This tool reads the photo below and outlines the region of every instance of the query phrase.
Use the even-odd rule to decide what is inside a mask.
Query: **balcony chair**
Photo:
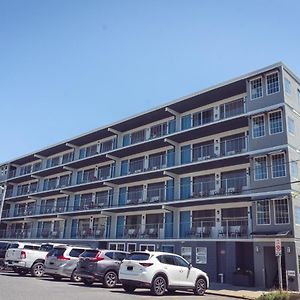
[[[149,228],[148,233],[149,237],[152,238],[157,238],[158,237],[158,233],[156,228]]]

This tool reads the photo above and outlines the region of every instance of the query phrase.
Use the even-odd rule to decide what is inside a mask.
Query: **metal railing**
[[[160,239],[165,238],[165,234],[164,225],[163,223],[159,223],[147,224],[147,223],[144,225],[140,224],[136,224],[128,225],[117,227],[117,232],[116,237],[118,238],[131,239]]]

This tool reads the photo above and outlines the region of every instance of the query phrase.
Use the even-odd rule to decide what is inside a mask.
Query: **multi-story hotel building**
[[[274,240],[280,238],[282,242],[282,265],[285,282],[285,270],[289,270],[289,288],[299,290],[300,224],[299,175],[300,141],[296,134],[300,128],[300,81],[282,62],[272,65],[123,120],[103,127],[1,164],[0,169],[0,182],[3,186],[2,217],[0,227],[0,239],[46,241],[53,240],[68,243],[84,243],[102,248],[134,250],[158,250],[175,252],[181,254],[195,265],[208,273],[212,281],[234,282],[234,272],[239,268],[246,273],[254,273],[254,286],[271,287],[276,283],[277,265],[274,250]]]

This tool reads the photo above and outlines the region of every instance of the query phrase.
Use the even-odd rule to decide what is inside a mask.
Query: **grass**
[[[276,292],[266,293],[257,298],[256,300],[300,300],[300,294],[296,294],[287,292],[282,292],[278,291]]]

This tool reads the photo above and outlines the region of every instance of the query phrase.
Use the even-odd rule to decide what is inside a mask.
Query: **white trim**
[[[257,99],[263,98],[264,94],[263,78],[262,76],[258,76],[254,78],[253,77],[250,81],[249,79],[249,89],[250,97],[250,101],[253,101]],[[252,91],[251,82],[257,80],[260,79],[261,81],[261,87],[262,95],[260,97],[252,98]]]
[[[266,136],[266,123],[265,116],[264,114],[261,114],[253,116],[251,120],[252,134],[252,139],[256,139],[261,138]],[[263,116],[264,126],[264,135],[263,135],[256,137],[254,135],[254,131],[253,120],[258,117],[260,117]]]
[[[116,245],[116,249],[115,250],[123,251],[127,251],[125,249],[125,243],[116,242],[112,242],[108,244],[108,250],[112,250],[114,249],[110,249],[111,244],[112,245]],[[118,247],[119,245],[123,245],[124,249],[125,250],[119,250]]]
[[[289,225],[290,223],[290,213],[288,198],[286,197],[284,197],[280,199],[276,199],[272,200],[273,204],[274,221],[274,224],[277,225]],[[287,201],[288,215],[288,223],[277,223],[276,220],[276,208],[275,203],[276,201],[280,201],[281,200],[285,200]]]
[[[263,155],[259,156],[253,157],[254,165],[253,164],[254,170],[254,181],[260,181],[267,180],[269,178],[268,169],[268,164],[267,155]],[[266,160],[266,178],[260,179],[256,179],[255,161],[258,158],[265,158]]]
[[[279,153],[275,153],[270,155],[271,157],[271,173],[272,177],[270,178],[274,179],[279,178],[283,178],[287,176],[286,160],[286,156],[285,152],[281,152]],[[273,174],[273,156],[278,155],[280,154],[283,154],[284,156],[284,165],[285,175],[283,176],[278,176],[274,177]]]
[[[279,109],[272,111],[268,112],[268,131],[269,135],[274,135],[279,134],[284,132],[283,127],[283,117],[282,110],[280,109]],[[270,115],[275,113],[279,112],[280,112],[281,120],[281,131],[273,133],[271,133],[271,128]]]
[[[270,206],[271,200],[269,199],[265,199],[267,200],[261,200],[255,201],[256,203],[256,225],[259,226],[266,226],[271,225],[271,210]],[[259,224],[258,221],[258,216],[257,203],[259,202],[268,202],[269,214],[269,223]]]
[[[145,249],[149,251],[148,248],[149,246],[154,247],[154,251],[153,249],[154,252],[156,247],[155,246],[157,245],[153,244],[140,244],[139,247],[139,251],[143,251],[141,249],[142,246],[145,246],[147,248]]]
[[[265,74],[265,82],[266,94],[267,96],[275,94],[280,93],[280,80],[279,71],[275,70],[277,71],[270,72]],[[269,76],[273,74],[277,74],[276,73],[278,74],[278,91],[274,93],[268,93],[268,85],[267,81],[268,77]]]

